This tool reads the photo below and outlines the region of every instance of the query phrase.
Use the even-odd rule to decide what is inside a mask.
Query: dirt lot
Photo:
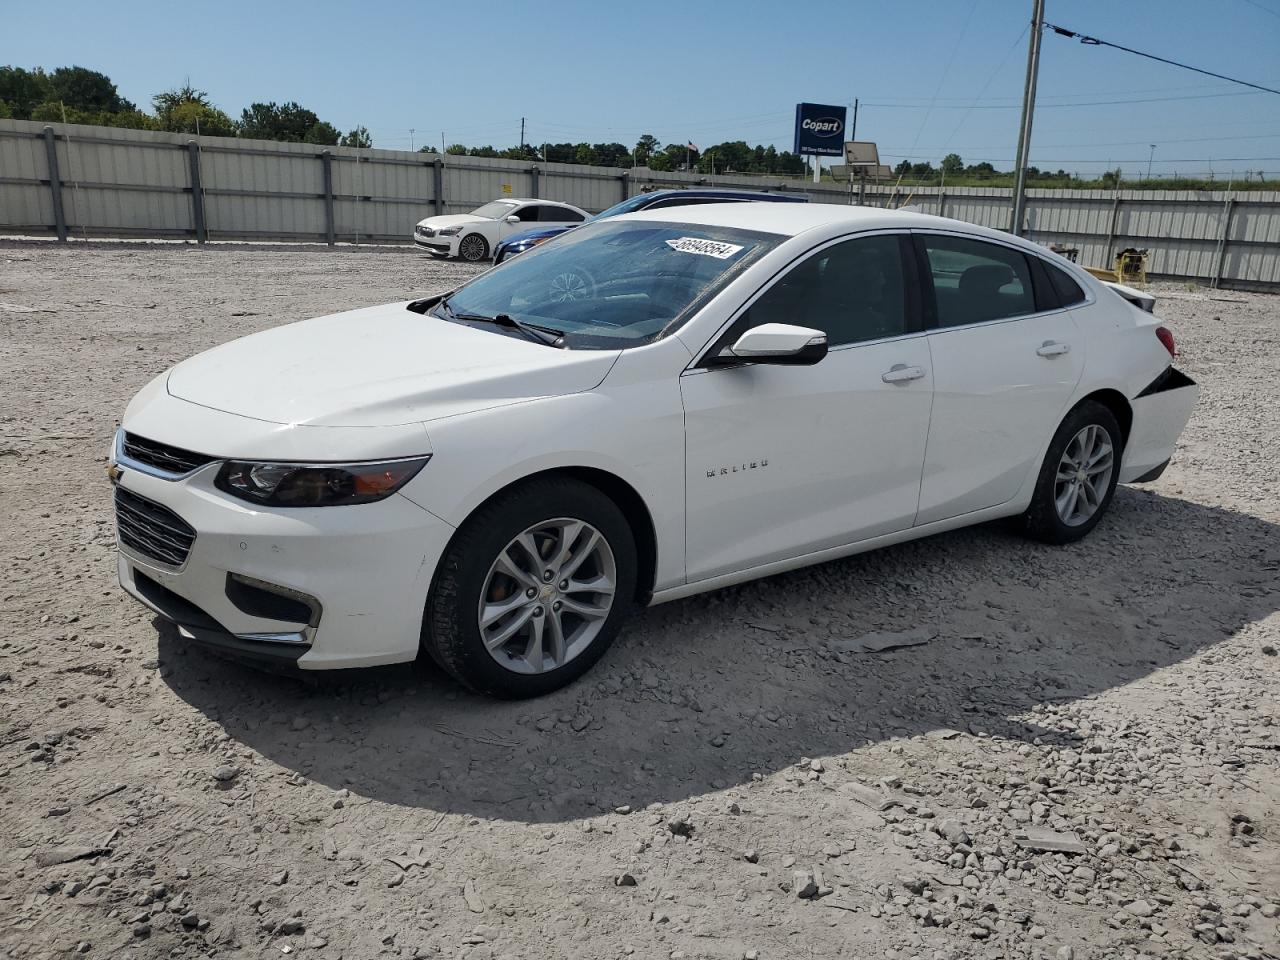
[[[1033,545],[991,527],[959,532],[653,609],[632,625],[602,664],[573,688],[539,701],[508,705],[478,700],[421,665],[303,683],[253,672],[191,650],[117,589],[105,446],[130,395],[169,364],[221,341],[282,322],[441,288],[470,268],[433,264],[409,252],[26,245],[0,247],[0,624],[0,954],[6,957],[374,957],[949,958],[1275,957],[1280,954],[1280,490],[1280,297],[1157,288],[1203,398],[1171,468],[1157,484],[1119,491],[1110,516],[1086,542],[1064,549]],[[877,655],[842,652],[840,639],[922,626],[938,631],[932,643]],[[1046,830],[1061,835],[1050,851],[1017,837]]]

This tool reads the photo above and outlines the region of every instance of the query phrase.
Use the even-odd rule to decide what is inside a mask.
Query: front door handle
[[[1070,350],[1070,345],[1066,343],[1060,343],[1050,340],[1046,340],[1036,351],[1037,355],[1044,358],[1048,358],[1060,355],[1067,354]]]
[[[926,372],[924,368],[919,366],[910,366],[903,364],[895,364],[890,370],[882,374],[882,381],[886,383],[897,383],[915,380],[924,377]]]

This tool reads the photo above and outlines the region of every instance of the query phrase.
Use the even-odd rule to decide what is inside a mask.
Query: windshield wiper
[[[489,323],[524,333],[528,338],[546,345],[565,349],[566,332],[553,328],[521,321],[505,313],[500,313],[493,316],[470,313],[459,313],[451,308],[447,298],[438,303],[454,320]]]

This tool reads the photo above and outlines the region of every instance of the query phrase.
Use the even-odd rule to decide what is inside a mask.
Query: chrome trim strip
[[[116,464],[146,475],[171,482],[184,479],[221,462],[217,459],[201,465],[192,470],[181,473],[166,471],[136,460],[125,454],[124,449],[124,427],[117,427],[115,437],[113,455]]]
[[[309,646],[311,642],[305,630],[291,633],[255,633],[233,634],[237,639],[249,641],[276,643],[298,644]]]

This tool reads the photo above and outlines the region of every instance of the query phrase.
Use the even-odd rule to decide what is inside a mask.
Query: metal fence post
[[[197,243],[204,244],[207,239],[204,204],[199,158],[199,151],[198,144],[192,139],[187,145],[189,166],[190,185],[192,200],[193,224]]]
[[[938,211],[937,215],[940,217],[946,217],[946,194],[944,189],[938,195]]]
[[[433,163],[433,196],[435,212],[436,215],[442,215],[444,210],[443,165],[443,158],[437,158]]]
[[[326,240],[327,246],[334,246],[336,232],[334,210],[334,199],[331,150],[321,151],[320,157],[322,164],[324,204]]]
[[[67,240],[68,234],[61,192],[62,182],[60,178],[56,149],[56,138],[52,126],[45,126],[43,132],[46,145],[48,170],[57,239],[63,242]]]
[[[1117,190],[1112,207],[1108,231],[1104,266],[1110,266],[1114,264],[1115,254],[1114,250],[1121,199]]]
[[[1232,197],[1225,200],[1225,213],[1222,230],[1218,240],[1218,248],[1216,252],[1216,264],[1212,287],[1217,288],[1222,277],[1225,264],[1226,251],[1236,200]]]
[[[540,172],[539,168],[536,164],[530,167],[531,185],[531,197],[535,199],[540,198],[539,187],[540,189]]]
[[[621,184],[622,194],[621,200],[625,200],[628,199],[630,195],[630,171],[625,171],[620,174],[619,179]]]

